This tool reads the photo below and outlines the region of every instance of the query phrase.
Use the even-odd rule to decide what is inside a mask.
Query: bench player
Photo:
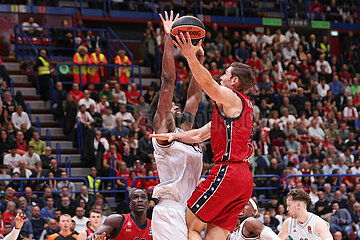
[[[253,218],[257,215],[258,207],[255,201],[251,197],[246,205],[244,209],[240,214],[238,218],[240,221],[240,225],[233,233],[228,236],[227,240],[253,240],[257,239],[258,240],[281,240],[269,227],[264,226],[260,220]]]
[[[190,145],[179,142],[168,143],[167,141],[152,139],[154,150],[154,156],[156,161],[160,182],[154,189],[153,193],[153,197],[158,199],[159,203],[155,206],[152,217],[153,229],[153,236],[155,240],[187,240],[186,211],[186,203],[199,181],[202,169],[202,152],[200,147],[195,145]],[[172,24],[177,20],[178,14],[174,19],[172,10],[169,17],[165,11],[164,18],[160,15],[164,26],[165,36],[165,44],[162,65],[162,82],[160,95],[156,96],[152,103],[148,114],[154,130],[157,133],[181,132],[192,129],[193,124],[200,100],[201,100],[202,90],[199,84],[192,78],[188,89],[185,107],[183,113],[172,101],[174,92],[176,76],[176,71],[174,59],[174,46],[170,34]],[[200,62],[204,62],[203,49],[199,50],[198,57]]]
[[[130,203],[131,213],[122,215],[118,214],[113,214],[107,217],[102,225],[93,234],[88,237],[89,240],[101,240],[107,235],[106,239],[122,240],[127,239],[131,239],[152,240],[151,220],[147,219],[146,216],[149,203],[148,198],[146,192],[140,189],[136,189],[131,192],[130,197]]]
[[[252,175],[249,169],[249,161],[253,151],[252,131],[253,123],[253,107],[251,101],[245,94],[255,84],[255,77],[254,72],[250,66],[239,63],[233,63],[221,78],[221,86],[213,79],[210,73],[197,59],[196,55],[201,45],[201,40],[196,47],[191,42],[190,35],[186,32],[187,40],[182,33],[180,38],[176,36],[177,42],[174,42],[187,60],[194,78],[211,99],[216,102],[211,122],[199,129],[181,133],[162,134],[166,137],[174,139],[188,144],[199,143],[211,137],[211,144],[214,154],[213,160],[216,164],[211,170],[208,178],[200,183],[188,201],[188,206],[186,214],[189,239],[194,240],[201,240],[200,234],[207,223],[206,239],[226,239],[229,232],[234,230],[238,216],[252,195],[253,183]]]
[[[290,218],[287,218],[284,222],[281,230],[279,234],[280,239],[285,240],[289,236],[294,240],[329,240],[333,239],[329,229],[328,225],[323,219],[316,215],[307,211],[307,207],[311,201],[309,195],[302,189],[293,189],[288,193],[286,201],[287,208]]]

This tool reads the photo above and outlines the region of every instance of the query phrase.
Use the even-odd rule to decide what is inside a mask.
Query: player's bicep
[[[290,218],[287,218],[284,222],[282,226],[282,228],[278,235],[279,236],[281,240],[286,240],[288,238],[289,234],[288,229]]]
[[[252,220],[249,220],[245,222],[245,226],[248,232],[254,233],[258,236],[260,236],[261,233],[264,227],[264,226],[260,221],[255,219],[250,219]]]
[[[333,239],[333,237],[331,233],[330,234],[329,226],[324,220],[320,220],[316,223],[315,230],[320,236],[322,240],[328,240]]]
[[[228,107],[234,106],[234,102],[235,103],[240,100],[239,99],[235,93],[230,89],[226,87],[222,86],[221,86],[214,81],[216,80],[212,80],[212,81],[203,86],[204,91],[206,92],[208,96],[216,102]]]

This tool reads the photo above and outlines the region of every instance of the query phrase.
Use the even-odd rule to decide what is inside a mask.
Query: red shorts
[[[243,162],[240,163],[225,165],[218,164],[213,166],[207,179],[201,182],[188,201],[188,207],[198,218],[204,222],[214,224],[222,228],[232,232],[235,229],[238,217],[240,213],[244,208],[251,196],[253,189],[253,180],[248,163]]]

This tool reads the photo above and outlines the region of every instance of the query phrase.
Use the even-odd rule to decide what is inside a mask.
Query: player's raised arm
[[[112,235],[116,233],[121,224],[123,220],[124,219],[122,215],[118,214],[114,214],[107,217],[102,225],[96,230],[94,234],[90,235],[87,239],[88,240],[101,240],[108,234],[110,234],[110,239],[112,236]]]
[[[315,230],[320,236],[322,240],[332,240],[333,238],[332,234],[330,232],[329,227],[325,221],[324,220],[320,220],[319,222],[318,220],[315,226]]]
[[[210,138],[211,122],[208,123],[201,128],[188,131],[184,132],[171,133],[157,134],[150,134],[150,136],[159,140],[171,142],[174,141],[179,141],[188,144],[200,143]]]
[[[247,231],[254,233],[258,236],[260,236],[260,239],[267,240],[280,240],[280,239],[270,228],[263,225],[259,220],[255,219],[252,219],[245,222],[245,226]]]
[[[282,228],[278,235],[281,240],[285,240],[288,239],[289,234],[288,229],[289,223],[291,218],[287,218],[284,222],[282,226]]]
[[[169,132],[169,127],[172,132],[175,128],[175,122],[170,120],[174,119],[171,114],[172,102],[174,91],[176,76],[176,71],[174,59],[174,46],[170,35],[170,31],[172,26],[174,22],[178,19],[179,16],[178,13],[174,19],[173,12],[172,10],[169,18],[168,14],[165,10],[164,19],[160,13],[160,17],[164,27],[165,37],[165,41],[164,52],[162,60],[162,71],[161,78],[162,82],[160,91],[160,95],[157,107],[157,111],[154,117],[153,123],[153,127],[156,132],[161,133],[165,133]]]
[[[192,73],[195,79],[200,85],[204,91],[208,94],[209,97],[218,103],[220,103],[227,107],[234,106],[237,102],[242,103],[233,91],[227,87],[221,86],[213,79],[209,71],[204,67],[200,63],[196,57],[196,53],[197,53],[201,45],[202,41],[200,41],[195,47],[191,42],[189,33],[186,34],[187,38],[181,33],[180,38],[176,36],[176,42],[174,42],[181,51],[187,60]]]
[[[193,73],[191,79],[187,92],[187,98],[186,103],[183,114],[185,121],[181,126],[181,130],[187,131],[192,129],[196,114],[199,106],[199,102],[201,101],[202,93],[202,89],[200,85],[195,79]],[[197,58],[202,66],[204,59],[204,50],[200,47],[197,53]]]

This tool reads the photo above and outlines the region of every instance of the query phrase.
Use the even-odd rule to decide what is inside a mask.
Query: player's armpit
[[[320,220],[316,222],[315,228],[315,232],[319,234],[322,240],[327,240],[333,239],[333,237],[331,233],[330,234],[329,226],[324,220]]]
[[[278,237],[282,240],[286,240],[288,237],[289,236],[288,229],[290,218],[287,218],[284,222],[282,226],[282,228],[279,234],[278,233]]]

